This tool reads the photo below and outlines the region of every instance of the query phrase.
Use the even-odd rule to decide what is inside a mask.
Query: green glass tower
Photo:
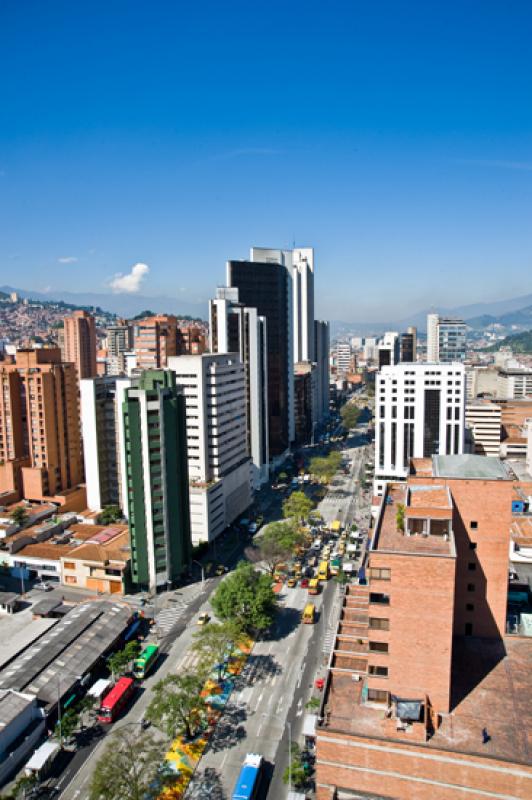
[[[125,460],[132,563],[132,580],[137,588],[153,591],[158,587],[172,584],[191,561],[191,546],[185,403],[181,390],[176,386],[174,373],[169,370],[148,370],[142,373],[137,384],[127,390],[123,406]]]

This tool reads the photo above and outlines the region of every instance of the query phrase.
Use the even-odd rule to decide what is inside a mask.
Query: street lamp
[[[199,561],[192,559],[192,563],[194,563],[200,566],[201,572],[201,582],[203,588],[205,580],[204,572],[204,568],[202,564]]]

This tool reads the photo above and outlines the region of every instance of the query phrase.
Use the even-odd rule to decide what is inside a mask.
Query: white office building
[[[248,449],[252,464],[252,485],[257,489],[268,479],[269,467],[268,422],[268,382],[267,325],[266,318],[258,314],[255,308],[246,307],[238,302],[238,287],[219,287],[215,298],[209,302],[210,340],[210,349],[212,353],[224,354],[237,353],[245,368],[246,400],[246,414]]]
[[[340,341],[336,343],[334,351],[334,359],[338,376],[344,376],[348,374],[352,371],[352,352],[350,342],[342,342]]]
[[[186,406],[188,464],[190,491],[191,532],[193,544],[214,539],[251,505],[251,460],[249,456],[246,419],[246,379],[244,366],[237,354],[204,354],[169,357],[167,366],[175,373],[177,385],[182,387]]]
[[[123,478],[120,451],[122,419],[121,408],[125,390],[131,386],[131,379],[124,377],[105,376],[80,380],[80,404],[87,503],[88,508],[93,511],[98,511],[109,505],[119,505],[127,515],[127,503],[123,502],[122,492]]]
[[[378,345],[378,361],[379,369],[381,369],[385,366],[394,365],[400,362],[400,342],[399,333],[394,331],[389,331],[384,334],[383,338]]]
[[[524,367],[508,368],[499,369],[497,377],[497,398],[506,400],[532,398],[532,370]]]
[[[501,406],[491,401],[479,398],[466,404],[465,419],[467,434],[471,439],[473,453],[486,456],[500,457],[501,434]]]
[[[383,368],[377,376],[375,396],[376,416],[376,455],[374,493],[382,496],[387,481],[405,479],[408,473],[410,459],[441,455],[462,454],[464,450],[465,398],[465,367],[461,364],[414,364],[407,363]]]
[[[433,363],[438,362],[447,363],[461,362],[465,360],[467,339],[467,326],[463,320],[456,318],[444,317],[437,314],[427,314],[427,363]]]

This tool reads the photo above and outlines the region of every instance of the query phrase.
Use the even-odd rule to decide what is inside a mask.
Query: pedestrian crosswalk
[[[333,646],[334,642],[335,634],[335,630],[329,629],[326,633],[323,639],[322,648],[322,652],[325,654],[329,654]]]
[[[188,650],[183,658],[177,666],[177,671],[179,672],[182,670],[186,671],[189,670],[193,670],[199,663],[201,658],[199,654],[191,650]]]
[[[185,602],[182,601],[164,609],[157,613],[156,618],[156,625],[158,634],[163,635],[169,632],[177,623],[182,616],[187,606]]]

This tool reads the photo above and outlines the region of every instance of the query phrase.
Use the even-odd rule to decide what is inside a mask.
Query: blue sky
[[[110,292],[138,287],[142,294],[179,296],[189,301],[206,300],[223,280],[225,259],[246,257],[250,245],[316,247],[317,312],[324,317],[352,320],[397,319],[432,303],[450,306],[523,294],[532,291],[532,5],[528,2],[379,2],[250,1],[196,2],[3,0],[0,11],[0,282],[32,289]],[[136,263],[148,265],[124,284],[116,275],[127,275]]]

